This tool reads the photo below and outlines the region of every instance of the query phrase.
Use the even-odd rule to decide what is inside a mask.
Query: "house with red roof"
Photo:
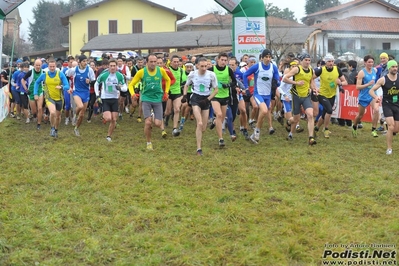
[[[308,40],[308,49],[311,54],[322,56],[331,53],[337,56],[341,55],[347,52],[352,52],[362,57],[367,54],[379,55],[382,51],[393,54],[395,56],[399,56],[399,7],[382,0],[354,0],[341,5],[329,8],[306,16],[303,20],[306,24],[318,29]]]

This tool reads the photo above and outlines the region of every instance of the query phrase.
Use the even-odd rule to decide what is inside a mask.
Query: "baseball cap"
[[[245,62],[240,62],[239,66],[242,67],[247,66],[247,63]]]

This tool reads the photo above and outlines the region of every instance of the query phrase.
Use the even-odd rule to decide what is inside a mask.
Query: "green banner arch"
[[[263,0],[214,0],[233,15],[233,38],[232,43],[234,55],[239,59],[245,54],[260,54],[262,50],[266,48],[266,20],[267,12],[266,12]]]

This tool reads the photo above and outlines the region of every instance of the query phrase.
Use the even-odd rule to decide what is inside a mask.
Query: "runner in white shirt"
[[[202,138],[202,133],[206,131],[207,125],[207,121],[209,116],[210,100],[217,94],[218,90],[218,82],[215,73],[207,70],[207,59],[203,57],[198,60],[198,70],[192,71],[187,78],[187,81],[184,87],[183,97],[181,101],[184,103],[189,100],[192,107],[194,116],[197,122],[196,132],[197,148],[197,155],[203,155],[201,146]],[[189,85],[192,85],[192,94],[190,99],[187,99],[187,91]]]

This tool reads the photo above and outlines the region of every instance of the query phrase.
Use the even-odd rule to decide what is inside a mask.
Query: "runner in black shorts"
[[[386,136],[387,140],[387,149],[386,154],[391,156],[392,152],[392,144],[393,134],[399,132],[399,90],[396,85],[399,84],[398,65],[396,61],[390,60],[387,64],[388,74],[380,78],[377,82],[372,88],[369,93],[377,103],[382,102],[382,106],[388,129]],[[374,92],[381,87],[383,92],[382,100]]]
[[[218,84],[215,73],[207,70],[207,59],[203,57],[198,60],[198,70],[192,71],[187,78],[186,84],[184,85],[182,102],[184,103],[188,100],[187,95],[188,87],[192,85],[192,94],[190,99],[194,115],[197,122],[196,131],[197,155],[203,155],[201,145],[202,139],[202,135],[206,130],[207,124],[206,122],[209,116],[210,101],[218,92]]]

